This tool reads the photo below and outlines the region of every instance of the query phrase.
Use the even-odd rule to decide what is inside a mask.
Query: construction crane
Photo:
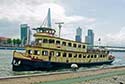
[[[61,28],[63,23],[64,25],[64,22],[58,22],[54,24],[58,24],[59,30],[59,38],[61,34]]]

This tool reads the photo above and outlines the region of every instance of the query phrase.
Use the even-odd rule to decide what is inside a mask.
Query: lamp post
[[[64,22],[58,22],[54,24],[58,24],[59,30],[59,38],[61,35],[61,28],[63,23],[64,25]]]

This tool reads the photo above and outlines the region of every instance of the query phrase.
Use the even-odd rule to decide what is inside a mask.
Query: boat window
[[[47,31],[43,30],[41,31],[44,33]]]
[[[96,56],[98,55],[94,55],[94,58],[98,57]]]
[[[34,55],[40,55],[40,51],[36,50],[34,50]]]
[[[77,58],[77,54],[76,55],[75,53],[74,58]]]
[[[50,33],[50,30],[48,30],[47,33]]]
[[[87,58],[90,58],[90,55],[88,55]]]
[[[42,55],[47,56],[48,56],[48,51],[42,51]]]
[[[52,33],[54,36],[55,31],[53,29]]]
[[[79,54],[79,58],[83,57],[81,56],[83,55]]]
[[[70,57],[72,57],[72,54],[70,53],[67,55]]]
[[[109,51],[107,51],[107,54],[109,54]]]
[[[44,32],[41,30],[39,30],[39,32]]]
[[[91,58],[93,58],[93,55],[91,55]]]
[[[57,40],[56,43],[58,45],[60,45],[60,41]]]
[[[86,55],[83,55],[83,58],[86,58]]]
[[[77,45],[76,44],[72,44],[74,45],[72,46],[76,48]]]
[[[54,31],[51,32],[54,33]]]
[[[68,43],[68,46],[71,47],[73,45],[70,43]]]
[[[56,52],[56,55],[57,57],[62,55],[61,54],[60,52]]]
[[[100,57],[103,57],[101,54]]]
[[[54,51],[50,51],[50,56],[54,56]]]
[[[105,55],[102,56],[105,57]]]
[[[82,45],[78,44],[78,48],[81,48],[81,46]]]
[[[39,42],[38,38],[36,41],[35,39],[35,43],[38,44]]]
[[[38,41],[38,43],[42,43],[42,39]]]
[[[50,35],[52,32],[50,29],[49,31]]]
[[[63,57],[66,57],[68,55],[65,53],[63,53]]]
[[[47,33],[50,31],[46,30],[46,34]]]
[[[55,43],[55,40],[51,39],[49,39],[49,43],[51,44]]]
[[[32,50],[27,50],[28,54],[32,54]]]
[[[62,45],[65,46],[66,46],[66,42],[62,42]]]
[[[83,45],[83,50],[85,47],[85,45]]]
[[[49,30],[46,32],[49,33]]]
[[[47,39],[43,39],[43,43],[48,43],[48,40]]]

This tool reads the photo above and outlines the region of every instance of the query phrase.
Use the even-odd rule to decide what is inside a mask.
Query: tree
[[[14,40],[12,40],[14,47],[16,43],[16,39],[13,39]]]
[[[21,44],[21,40],[20,39],[16,39],[16,44],[19,46]]]
[[[12,39],[7,39],[7,44],[11,45],[12,43]]]

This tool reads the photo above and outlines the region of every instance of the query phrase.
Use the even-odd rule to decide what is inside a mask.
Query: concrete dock
[[[67,72],[57,73],[53,73],[41,75],[39,74],[40,75],[25,76],[13,77],[5,78],[1,78],[0,80],[0,84],[93,84],[95,84],[91,82],[91,80],[95,80],[97,79],[110,77],[117,76],[125,75],[125,66],[122,66],[120,67],[104,68],[95,70],[91,70],[76,72]],[[103,83],[98,83],[101,84]],[[89,83],[88,82],[89,80]]]

